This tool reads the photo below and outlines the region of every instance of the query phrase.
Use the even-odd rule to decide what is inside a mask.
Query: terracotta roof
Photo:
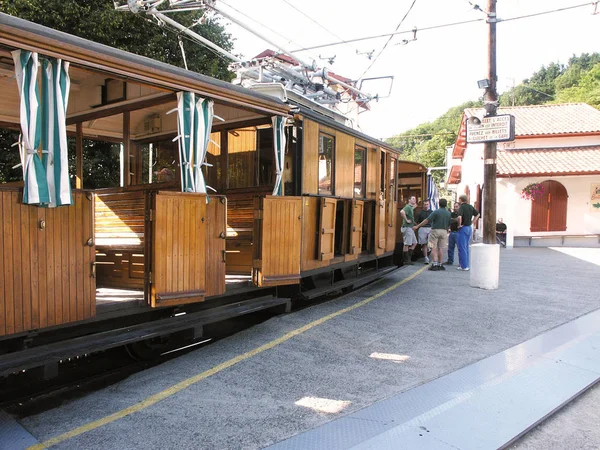
[[[452,158],[458,158],[463,159],[467,144],[466,139],[466,129],[467,117],[466,112],[463,116],[456,141],[453,149]]]
[[[462,167],[459,165],[453,165],[451,168],[447,183],[450,184],[459,184],[461,180]]]
[[[592,174],[600,173],[600,146],[590,146],[586,147],[566,147],[546,149],[508,150],[497,150],[497,176],[502,177],[510,176],[543,175]]]
[[[584,103],[573,103],[569,104],[555,104],[509,107],[502,107],[498,109],[498,114],[510,114],[515,116],[515,136],[518,137],[594,133],[600,133],[600,111]],[[481,117],[485,114],[483,108],[470,108],[464,110],[467,117],[476,116]]]

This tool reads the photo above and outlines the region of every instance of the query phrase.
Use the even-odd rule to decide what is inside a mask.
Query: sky
[[[391,95],[371,104],[372,109],[359,115],[359,125],[362,131],[376,138],[387,138],[440,116],[450,108],[469,100],[476,100],[484,94],[477,87],[477,81],[487,77],[487,25],[484,21],[429,30],[424,28],[458,22],[485,18],[485,13],[474,9],[468,0],[370,0],[366,2],[333,0],[216,0],[219,7],[254,27],[270,39],[289,50],[393,32],[398,26],[414,1],[414,5],[398,31],[409,31],[417,26],[416,40],[402,43],[413,38],[412,33],[395,36],[364,77],[394,76]],[[500,93],[521,82],[543,66],[553,62],[567,63],[570,56],[600,51],[600,3],[595,16],[593,4],[589,0],[584,7],[528,18],[497,23],[497,59],[498,89]],[[318,65],[352,79],[358,79],[373,61],[361,53],[375,51],[376,56],[387,41],[387,37],[295,53],[304,59],[316,59]],[[584,0],[497,0],[497,13],[500,20],[583,4]],[[234,53],[250,58],[273,46],[228,20],[222,19],[223,23],[235,39]],[[364,85],[363,90],[386,95],[389,81]],[[336,55],[333,65],[323,59]],[[267,26],[269,31],[249,18]],[[294,7],[305,13],[310,19],[301,14]],[[479,4],[485,9],[486,0]]]

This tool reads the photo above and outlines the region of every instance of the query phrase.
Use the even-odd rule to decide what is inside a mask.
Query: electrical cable
[[[297,43],[278,32],[268,26],[253,18],[226,2],[221,0],[221,3],[227,6],[241,15],[247,18],[252,21],[268,30],[282,38],[286,41],[295,45],[299,46],[300,44]]]
[[[378,54],[373,59],[369,65],[358,79],[359,80],[363,78],[366,74],[373,66],[381,55],[385,50],[393,38],[395,36],[390,36]],[[408,15],[412,10],[417,0],[413,0],[409,8],[397,26],[395,31],[399,31],[398,30]]]
[[[291,3],[287,0],[280,0],[282,1],[290,6],[315,24],[336,38],[341,40],[341,43],[345,43],[358,53],[358,49],[357,49],[351,45],[350,44],[350,43],[334,33],[330,30],[321,24],[304,12]]]
[[[409,34],[413,33],[413,30],[405,30],[382,34],[345,40],[344,42],[340,41],[308,47],[305,47],[293,50],[292,53],[317,49],[335,46],[347,43],[358,42],[368,40],[376,39],[404,34]],[[558,9],[534,13],[527,15],[519,16],[503,19],[498,19],[498,23],[505,22],[527,18],[574,9],[584,7],[588,7],[591,5],[595,5],[597,2],[586,3]],[[477,22],[481,22],[487,20],[483,18],[475,19],[436,25],[426,27],[418,28],[419,33],[425,31],[462,25]]]

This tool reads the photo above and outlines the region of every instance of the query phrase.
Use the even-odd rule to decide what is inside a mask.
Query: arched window
[[[537,196],[532,200],[531,221],[530,232],[566,231],[567,203],[568,196],[566,189],[561,183],[551,180],[542,182],[543,194]]]

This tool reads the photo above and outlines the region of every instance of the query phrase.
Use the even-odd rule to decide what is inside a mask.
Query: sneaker
[[[433,271],[438,271],[440,270],[440,266],[432,265],[428,268],[428,270]]]
[[[463,268],[459,266],[458,265],[457,270],[464,271],[468,271],[471,269],[467,268]]]
[[[446,269],[443,265],[438,265],[437,268],[438,266],[438,270],[443,271],[447,270]]]
[[[429,258],[427,257],[425,257],[424,260],[424,264],[429,264],[430,262]]]

